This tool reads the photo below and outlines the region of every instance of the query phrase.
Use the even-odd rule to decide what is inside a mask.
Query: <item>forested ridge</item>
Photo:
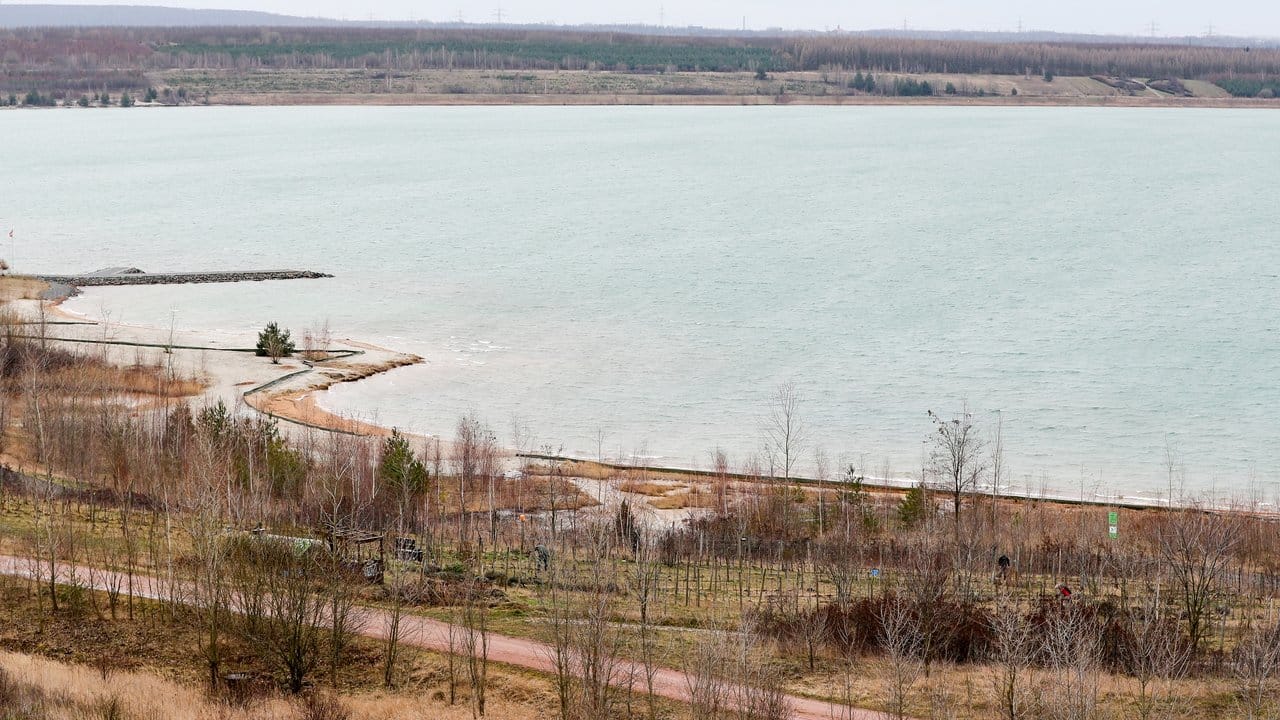
[[[0,31],[0,82],[6,92],[46,91],[58,95],[69,91],[141,89],[147,87],[146,73],[179,69],[376,69],[400,71],[431,70],[588,70],[651,74],[678,72],[731,73],[831,72],[948,73],[1000,76],[1090,76],[1200,79],[1216,82],[1235,95],[1253,96],[1271,85],[1280,71],[1280,49],[1178,45],[1022,42],[1006,43],[841,35],[790,37],[692,37],[556,30],[311,28],[55,28]]]

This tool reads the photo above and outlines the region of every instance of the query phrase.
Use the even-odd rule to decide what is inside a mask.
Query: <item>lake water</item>
[[[1275,173],[1280,164],[1280,113],[1225,110],[949,108],[215,108],[0,112],[0,222],[18,236],[4,251],[21,271],[78,271],[129,264],[148,270],[303,268],[333,272],[333,280],[92,290],[69,308],[128,322],[252,333],[270,319],[295,329],[327,319],[336,333],[421,354],[429,363],[327,392],[326,407],[419,432],[451,434],[459,414],[475,410],[506,442],[514,415],[534,429],[535,441],[588,457],[644,455],[664,464],[706,467],[712,447],[724,447],[736,465],[760,449],[761,421],[778,384],[795,381],[811,448],[822,445],[833,460],[897,474],[918,473],[930,408],[947,416],[967,401],[981,424],[1002,416],[1013,485],[1152,495],[1167,486],[1166,445],[1175,446],[1190,488],[1238,492],[1255,485],[1271,500],[1280,485],[1276,414],[1280,402],[1280,260]]]

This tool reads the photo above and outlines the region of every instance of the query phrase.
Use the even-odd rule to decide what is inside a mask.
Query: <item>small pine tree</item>
[[[900,523],[907,528],[915,527],[924,519],[926,510],[924,492],[922,486],[917,485],[910,488],[898,506],[897,512]]]
[[[945,88],[945,93],[949,95],[957,95],[957,89],[953,82],[947,82]]]
[[[81,95],[76,104],[80,107],[89,107],[90,103],[89,97],[85,95]]]
[[[856,72],[856,73],[850,86],[853,89],[863,91],[866,89],[866,79],[860,70]]]
[[[858,518],[863,529],[869,532],[874,532],[878,529],[879,523],[874,511],[874,504],[865,486],[864,477],[851,465],[846,472],[843,502],[852,510],[852,514]]]
[[[133,106],[134,102],[131,96],[126,92],[122,92],[120,99],[120,106],[125,108]]]
[[[390,490],[396,493],[411,496],[417,495],[426,491],[429,477],[426,467],[414,454],[408,441],[397,429],[393,429],[391,434],[384,442],[378,472],[378,479]]]
[[[200,411],[195,420],[195,425],[206,437],[216,442],[225,440],[229,438],[234,428],[234,420],[223,401],[219,400],[216,404],[207,406]]]
[[[153,87],[149,87],[146,92],[144,97],[144,101],[149,103],[157,100],[158,96],[157,90]]]
[[[864,90],[869,93],[875,91],[877,87],[876,80],[872,74],[868,73],[866,77],[865,82]]]
[[[1055,77],[1053,71],[1046,71],[1043,76],[1044,82],[1049,83],[1053,82]]]
[[[276,322],[271,322],[259,334],[256,350],[257,356],[264,357],[269,356],[274,364],[278,364],[280,358],[290,356],[297,350],[288,330],[281,330]]]

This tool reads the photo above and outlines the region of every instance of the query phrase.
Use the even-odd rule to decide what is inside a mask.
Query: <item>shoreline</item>
[[[354,382],[399,368],[426,362],[421,357],[346,338],[333,340],[327,350],[335,356],[312,362],[304,359],[301,352],[274,364],[250,352],[248,348],[218,347],[220,340],[212,338],[210,333],[186,329],[171,330],[152,326],[104,321],[93,316],[64,308],[61,298],[38,300],[47,316],[76,322],[77,332],[59,334],[64,341],[100,344],[107,353],[114,347],[174,348],[171,356],[191,361],[190,354],[199,352],[199,372],[206,389],[193,401],[209,403],[223,401],[230,409],[242,404],[255,412],[316,430],[382,438],[390,434],[390,428],[338,415],[322,409],[314,396],[337,384]],[[88,336],[98,332],[111,340],[99,340]]]
[[[224,94],[201,106],[218,107],[363,106],[404,107],[616,107],[763,107],[786,106],[839,107],[1027,107],[1238,109],[1280,109],[1280,101],[1251,98],[1172,98],[1129,96],[1018,96],[957,97],[951,96],[924,97],[817,95],[677,95],[606,94],[598,93],[550,95],[496,94],[450,94],[316,93],[298,93]]]
[[[199,345],[184,348],[172,342],[173,357],[194,352],[228,355],[234,350],[247,363],[206,363],[205,372],[212,377],[203,393],[192,400],[207,402],[224,401],[230,409],[243,405],[253,412],[281,420],[305,432],[309,430],[372,438],[387,438],[396,428],[376,422],[343,415],[323,407],[319,396],[334,385],[357,382],[407,366],[426,363],[426,359],[348,338],[333,341],[330,349],[351,354],[314,363],[302,359],[301,353],[274,366],[242,348],[214,347],[219,341],[200,331],[179,330],[174,334],[196,339]],[[1156,509],[1196,504],[1210,509],[1233,504],[1233,498],[1188,493],[1182,502],[1172,502],[1158,494],[1129,495],[1092,491],[1086,494],[1064,491],[1020,489],[1011,485],[997,493],[1001,498],[1087,506]],[[699,468],[603,460],[571,455],[547,455],[500,447],[500,454],[510,460],[555,461],[582,467],[584,478],[600,473],[642,472],[695,481],[716,474]],[[59,299],[39,301],[50,315],[80,322],[79,330],[113,331],[113,345],[145,342],[158,348],[171,330],[149,326],[102,322],[91,316],[62,308]],[[915,476],[880,477],[864,475],[865,486],[871,490],[901,493],[920,483]],[[437,441],[445,453],[452,442],[443,434],[399,431],[425,452]],[[838,487],[839,483],[794,475],[789,482],[811,488]],[[1280,516],[1280,508],[1271,500],[1254,501],[1256,514]],[[727,476],[736,481],[780,482],[780,478],[750,477],[734,471]],[[970,497],[992,496],[990,485],[965,491]],[[100,342],[82,338],[81,342]]]
[[[971,97],[942,96],[924,97],[820,95],[662,94],[614,94],[600,93],[562,94],[404,93],[304,92],[292,93],[224,93],[205,102],[182,105],[138,104],[131,108],[255,107],[787,107],[994,107],[1017,108],[1219,109],[1280,110],[1280,100],[1249,98],[1114,96],[997,96]],[[32,107],[20,106],[0,110],[109,110],[113,108]]]

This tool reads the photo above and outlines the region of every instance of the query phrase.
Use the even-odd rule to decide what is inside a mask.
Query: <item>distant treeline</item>
[[[1178,46],[1033,43],[998,43],[890,38],[837,38],[808,38],[787,42],[785,51],[795,69],[813,70],[834,67],[913,73],[958,73],[965,74],[1090,76],[1097,75],[1149,78],[1215,79],[1220,76],[1268,76],[1280,73],[1280,50]]]
[[[1217,84],[1236,97],[1251,97],[1274,98],[1280,96],[1280,78],[1268,79],[1236,77],[1232,78],[1225,78],[1217,80]]]
[[[1261,83],[1251,91],[1256,95],[1280,72],[1280,50],[1172,45],[1073,43],[1002,43],[858,36],[802,37],[685,37],[594,32],[455,29],[249,28],[80,28],[0,31],[0,90],[28,90],[35,81],[50,90],[146,86],[135,82],[142,72],[169,69],[356,69],[611,70],[646,73],[678,71],[726,72],[843,71],[1016,75],[1109,76],[1147,78],[1190,78],[1229,82],[1224,87],[1254,88],[1230,83],[1241,78]]]

